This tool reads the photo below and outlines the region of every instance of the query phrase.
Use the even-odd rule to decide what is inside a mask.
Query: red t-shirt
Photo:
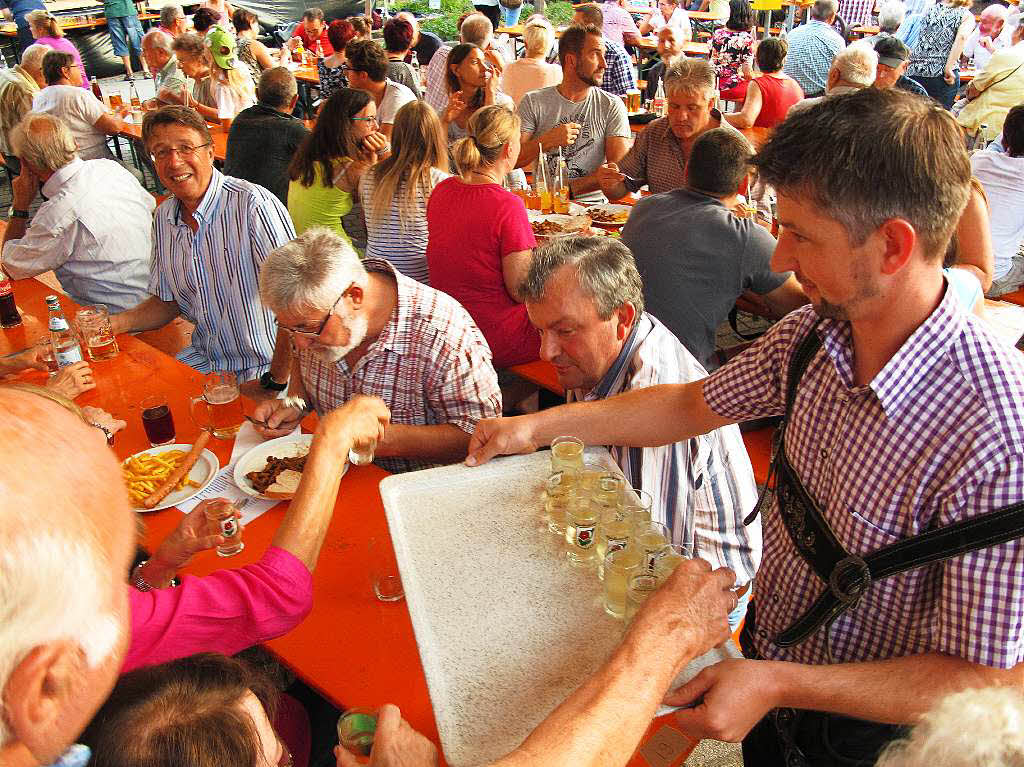
[[[312,52],[315,52],[316,39],[312,38],[306,30],[304,25],[300,22],[295,29],[293,36],[301,39],[304,48]],[[326,25],[322,30],[319,39],[323,49],[324,57],[333,55],[334,51],[327,34]]]
[[[765,127],[772,128],[785,119],[791,106],[803,99],[804,95],[800,85],[790,77],[778,78],[771,76],[762,76],[752,81],[760,88],[762,97],[762,105],[760,113],[754,123],[754,127]]]
[[[449,294],[461,303],[474,319],[491,348],[495,367],[502,368],[539,359],[539,334],[529,321],[525,305],[515,301],[506,289],[502,269],[502,258],[510,253],[533,249],[536,244],[523,201],[497,184],[471,185],[455,176],[442,181],[432,192],[427,205],[428,243],[426,252],[431,286]]]

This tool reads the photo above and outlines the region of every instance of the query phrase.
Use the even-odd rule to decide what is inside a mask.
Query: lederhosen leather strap
[[[785,648],[802,642],[824,625],[829,625],[841,614],[854,606],[875,581],[910,570],[1024,537],[1024,501],[899,541],[862,557],[846,551],[787,459],[784,448],[785,433],[800,379],[821,345],[816,329],[812,329],[797,349],[789,368],[785,416],[778,430],[772,472],[775,477],[781,517],[788,534],[798,552],[827,587],[810,608],[791,625],[773,638],[775,645]],[[748,520],[752,520],[762,506],[766,495],[760,499]]]

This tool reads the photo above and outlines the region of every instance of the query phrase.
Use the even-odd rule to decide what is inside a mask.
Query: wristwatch
[[[109,445],[113,445],[114,441],[114,433],[102,424],[96,422],[90,421],[90,425],[101,430],[105,434],[107,443]]]
[[[158,589],[146,581],[142,575],[142,568],[147,564],[149,560],[143,560],[132,570],[131,583],[139,592],[146,592]],[[176,575],[171,581],[169,587],[173,588],[178,586],[181,583]]]
[[[287,381],[280,383],[273,379],[272,374],[268,371],[259,377],[258,381],[261,387],[268,390],[277,391],[284,391],[287,387]]]
[[[20,210],[12,207],[10,210],[10,216],[14,218],[29,219],[30,215],[29,211],[25,210]]]

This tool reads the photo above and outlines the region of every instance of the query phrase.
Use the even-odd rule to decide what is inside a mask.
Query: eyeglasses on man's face
[[[195,146],[189,145],[183,145],[175,147],[162,147],[152,152],[150,156],[154,161],[163,162],[168,161],[175,152],[183,159],[191,159],[201,149],[212,145],[212,141]]]
[[[295,336],[307,338],[317,338],[323,333],[329,320],[334,313],[335,308],[348,291],[348,287],[338,297],[320,324],[317,330],[313,331],[299,328],[295,328],[284,325],[275,319],[277,327]]]

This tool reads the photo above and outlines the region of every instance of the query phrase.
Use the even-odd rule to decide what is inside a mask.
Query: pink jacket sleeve
[[[201,652],[218,652],[230,655],[257,643],[283,635],[300,623],[312,607],[312,576],[303,563],[285,549],[270,547],[259,562],[236,569],[220,571],[203,577],[185,576],[180,587],[141,592],[129,586],[132,639],[122,671],[126,672],[141,666],[155,664]]]

